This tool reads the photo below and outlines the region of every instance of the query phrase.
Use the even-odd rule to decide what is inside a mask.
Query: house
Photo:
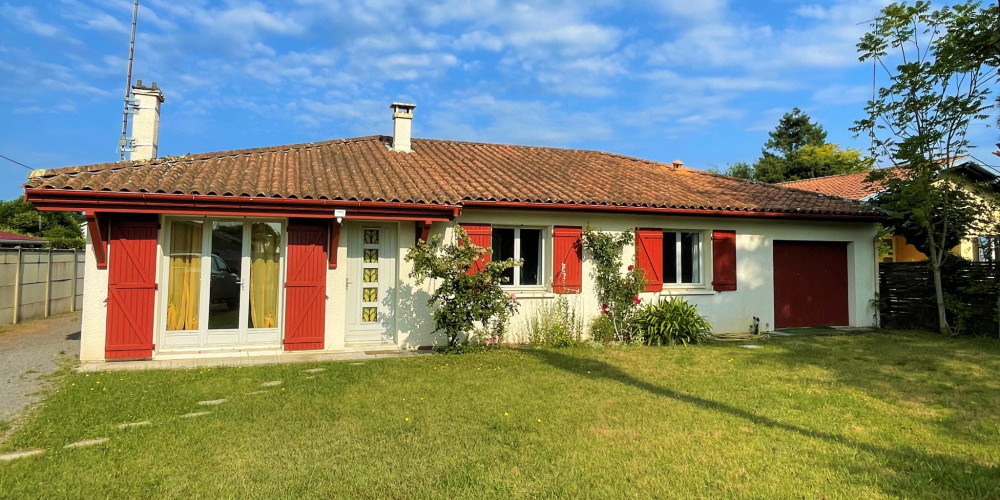
[[[855,201],[739,179],[605,152],[410,138],[414,105],[393,103],[393,135],[158,158],[153,148],[149,159],[35,171],[25,185],[26,198],[42,210],[84,211],[89,225],[81,359],[85,362],[122,359],[260,355],[299,351],[347,351],[380,348],[413,349],[442,343],[427,305],[431,283],[415,284],[405,254],[414,242],[439,233],[450,239],[463,226],[476,244],[493,247],[493,258],[523,258],[508,287],[522,306],[512,321],[512,341],[524,340],[522,327],[539,305],[563,296],[588,320],[600,312],[591,276],[591,262],[581,251],[581,231],[588,224],[606,231],[636,231],[636,245],[628,249],[650,278],[644,301],[679,295],[696,304],[717,331],[747,331],[757,316],[761,328],[813,325],[872,325],[876,226],[883,214]],[[147,132],[137,131],[137,142],[156,143]]]
[[[884,189],[880,183],[867,183],[868,172],[859,172],[785,182],[779,185],[865,202],[871,200]],[[883,243],[888,249],[888,253],[880,257],[880,262],[916,262],[926,260],[927,256],[907,241],[905,237],[897,234],[884,238]],[[996,182],[998,176],[983,165],[971,159],[965,159],[948,170],[949,174],[963,185],[968,186],[973,183]],[[993,260],[993,256],[987,254],[993,251],[989,235],[971,234],[952,250],[954,254],[973,261]]]
[[[18,234],[4,231],[0,231],[0,248],[21,247],[37,247],[45,245],[48,241],[46,239],[37,237]]]

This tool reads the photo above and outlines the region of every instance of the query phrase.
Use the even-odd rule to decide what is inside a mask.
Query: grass
[[[350,363],[68,375],[36,415],[0,447],[4,451],[44,447],[46,454],[0,464],[0,497],[135,497],[155,492],[161,497],[458,497],[651,496],[788,498],[793,497],[888,497],[943,498],[1000,497],[1000,342],[984,339],[944,339],[923,333],[782,337],[752,351],[731,343],[682,348],[524,349]],[[68,442],[110,436],[107,444],[64,450]],[[272,379],[284,382],[262,394],[246,395]],[[145,420],[153,424],[119,431],[116,424]],[[214,413],[186,420],[177,416],[207,409]],[[228,398],[220,406],[197,406],[198,401]],[[310,374],[303,371],[318,366],[326,371]]]

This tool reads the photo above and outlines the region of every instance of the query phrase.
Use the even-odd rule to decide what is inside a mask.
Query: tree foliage
[[[762,155],[752,166],[744,162],[738,162],[732,165],[726,173],[733,176],[770,183],[776,183],[839,174],[870,171],[873,167],[873,161],[863,155],[860,151],[848,148],[843,150],[836,144],[826,142],[827,134],[823,127],[798,108],[794,108],[792,112],[784,114],[775,129],[771,131],[762,151]]]
[[[884,185],[881,204],[890,214],[897,229],[929,257],[933,272],[940,328],[943,333],[950,332],[941,280],[941,264],[956,240],[974,228],[981,210],[967,191],[948,179],[947,172],[968,148],[967,132],[971,123],[986,120],[992,101],[989,97],[997,82],[997,68],[1000,61],[1000,23],[997,4],[983,9],[977,1],[932,10],[929,2],[919,1],[914,4],[894,3],[885,7],[858,44],[861,61],[871,61],[886,77],[885,83],[865,108],[867,116],[857,121],[853,131],[867,133],[871,139],[873,155],[887,159],[898,168],[873,171],[868,180]]]
[[[519,306],[513,296],[501,288],[507,278],[503,275],[506,270],[519,266],[523,263],[514,259],[487,262],[479,272],[469,272],[475,262],[486,254],[491,254],[493,250],[475,245],[461,227],[456,227],[458,243],[444,244],[442,235],[436,235],[428,242],[419,241],[409,249],[405,259],[414,263],[410,275],[420,283],[427,279],[435,280],[437,287],[427,304],[434,309],[435,331],[442,331],[446,334],[449,347],[457,345],[463,336],[468,337],[477,322],[487,329],[494,343],[502,341],[506,330],[506,322]]]
[[[81,214],[74,212],[63,212],[39,211],[22,197],[12,200],[0,202],[0,230],[26,235],[47,238],[50,248],[75,248],[82,249],[85,244],[81,228],[84,218]]]

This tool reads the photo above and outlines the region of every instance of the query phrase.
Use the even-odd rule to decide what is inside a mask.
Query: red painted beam
[[[86,211],[85,216],[88,226],[88,231],[90,235],[94,249],[97,267],[99,269],[107,269],[107,217],[100,217],[92,211]]]
[[[25,189],[25,198],[41,210],[80,211],[98,210],[102,212],[117,213],[195,214],[200,215],[317,218],[331,218],[335,209],[347,209],[349,218],[359,219],[410,220],[453,220],[461,212],[461,207],[456,205],[437,205],[413,203],[326,200],[200,195],[192,195],[95,191],[68,191],[48,189]]]
[[[625,206],[569,204],[495,201],[463,201],[463,208],[476,208],[505,209],[525,210],[564,211],[660,215],[730,217],[780,219],[845,221],[850,222],[883,222],[888,220],[888,216],[873,215],[827,214],[821,213],[736,210],[696,209]]]

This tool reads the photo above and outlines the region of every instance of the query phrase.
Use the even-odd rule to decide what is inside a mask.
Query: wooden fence
[[[909,328],[931,330],[938,330],[937,308],[932,273],[929,263],[925,262],[879,264],[879,307],[882,326],[893,328]],[[942,270],[942,283],[947,299],[964,312],[961,316],[949,312],[949,323],[954,327],[961,327],[964,333],[983,335],[996,335],[998,331],[996,312],[997,294],[995,283],[997,268],[996,263],[972,262],[952,258],[946,262]]]
[[[0,325],[7,325],[29,319],[78,310],[82,305],[84,265],[85,253],[81,250],[59,250],[24,248],[0,248]]]

